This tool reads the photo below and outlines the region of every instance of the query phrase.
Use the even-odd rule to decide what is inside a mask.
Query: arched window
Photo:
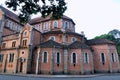
[[[10,53],[9,56],[9,62],[13,62],[14,60],[14,53]]]
[[[8,25],[7,26],[11,29],[12,29],[12,25],[13,25],[11,21],[8,21]]]
[[[56,54],[56,62],[58,65],[61,61],[61,55],[58,51]]]
[[[76,64],[77,62],[77,54],[76,53],[72,53],[71,58],[71,63]]]
[[[84,53],[84,63],[89,63],[89,57],[88,53]]]
[[[65,21],[64,24],[64,28],[65,30],[68,29],[68,25],[69,25],[67,21]]]
[[[115,62],[115,56],[112,52],[111,56],[112,62]]]
[[[72,23],[71,22],[70,30],[73,32],[75,32],[74,24]]]
[[[48,54],[49,53],[45,52],[43,54],[43,63],[47,63],[48,61]]]
[[[101,53],[101,61],[104,66],[105,63],[105,54],[103,53]]]
[[[57,28],[58,26],[58,21],[55,21],[54,24],[54,28]]]
[[[44,24],[44,30],[47,30],[48,28],[48,23],[46,21]]]
[[[28,32],[26,29],[23,33],[25,37],[28,33]]]
[[[76,64],[76,53],[73,53],[73,63]]]

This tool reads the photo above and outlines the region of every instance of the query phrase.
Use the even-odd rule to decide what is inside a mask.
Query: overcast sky
[[[68,8],[66,12],[65,11],[65,15],[73,19],[73,20],[76,24],[76,31],[77,33],[81,33],[81,31],[84,31],[85,35],[88,39],[94,38],[96,36],[107,33],[111,30],[116,29],[120,30],[120,0],[66,0]],[[2,2],[0,1],[1,4],[3,4]]]

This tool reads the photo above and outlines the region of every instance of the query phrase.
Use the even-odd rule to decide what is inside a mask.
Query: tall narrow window
[[[7,26],[8,27],[11,29],[12,29],[12,22],[10,21],[8,21]]]
[[[84,53],[84,63],[88,63],[89,58],[88,53]]]
[[[60,62],[60,54],[61,53],[57,52],[56,56],[57,60],[56,58],[56,63],[59,64]]]
[[[43,57],[43,63],[47,63],[48,56],[47,52],[44,52]]]
[[[13,62],[14,60],[14,53],[10,53],[9,58],[9,62]]]
[[[68,22],[66,20],[64,23],[64,28],[65,30],[68,29]]]
[[[3,62],[4,56],[4,54],[0,54],[0,62]]]
[[[73,57],[72,55],[73,61],[72,60],[73,64],[76,64],[76,53],[73,53]]]
[[[44,24],[44,30],[47,30],[48,28],[48,23],[46,21]]]
[[[56,20],[54,23],[54,28],[57,28],[58,26],[58,22]]]
[[[101,53],[101,61],[104,66],[105,63],[105,54],[103,53]]]
[[[70,28],[72,32],[75,32],[74,25],[72,22]]]
[[[12,43],[12,47],[15,47],[16,45],[16,41],[13,41]]]
[[[12,29],[12,26],[13,24],[10,20],[9,25],[10,29]]]
[[[23,40],[23,46],[26,47],[27,45],[27,40]]]
[[[112,62],[115,62],[115,56],[112,52],[111,56]]]

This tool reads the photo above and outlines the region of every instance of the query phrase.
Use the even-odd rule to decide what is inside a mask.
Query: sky
[[[85,36],[89,39],[91,39],[102,34],[106,34],[110,31],[114,29],[116,29],[120,30],[120,0],[65,0],[67,3],[67,8],[68,8],[65,13],[64,15],[68,16],[68,17],[72,18],[76,25],[75,26],[76,29],[75,29],[77,33],[81,33],[81,31],[84,31]],[[0,5],[1,3],[4,7],[5,6],[4,3],[5,0],[4,1],[0,1]]]

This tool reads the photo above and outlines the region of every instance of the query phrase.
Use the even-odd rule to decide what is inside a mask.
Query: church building
[[[19,22],[18,16],[14,13],[10,11],[2,6],[0,6],[0,73],[20,73],[29,74],[27,73],[36,74],[83,74],[104,73],[108,72],[112,73],[115,72],[119,72],[119,61],[115,43],[106,39],[94,39],[88,40],[85,36],[84,32],[78,33],[75,32],[75,25],[74,21],[70,18],[64,15],[61,19],[57,20],[52,20],[50,15],[45,18],[41,17],[38,17],[30,20],[27,24],[23,24]]]

